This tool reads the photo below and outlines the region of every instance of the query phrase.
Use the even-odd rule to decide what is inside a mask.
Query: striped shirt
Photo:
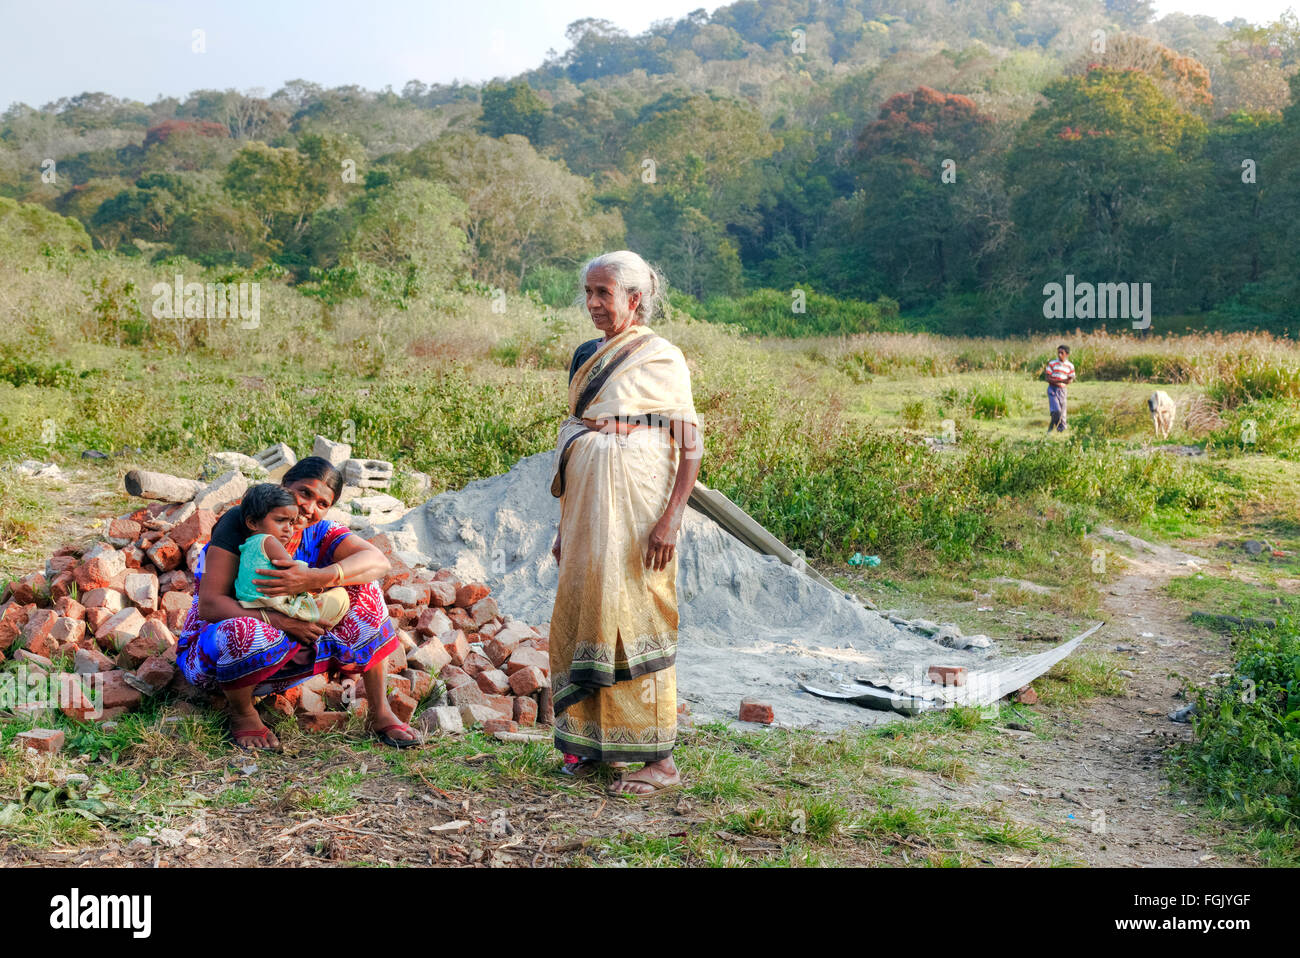
[[[1075,375],[1075,368],[1069,360],[1054,359],[1047,364],[1046,370],[1049,383],[1056,385],[1066,385]]]

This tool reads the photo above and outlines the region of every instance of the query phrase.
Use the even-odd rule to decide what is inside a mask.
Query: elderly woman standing
[[[587,311],[602,337],[580,345],[571,363],[567,418],[560,428],[551,492],[561,501],[561,521],[553,549],[560,575],[549,632],[556,740],[569,774],[589,774],[601,763],[645,762],[644,768],[625,775],[609,789],[616,794],[647,794],[681,783],[672,755],[676,733],[675,654],[678,628],[676,543],[683,513],[699,470],[702,446],[686,362],[680,350],[645,325],[662,293],[663,279],[636,253],[621,250],[594,258],[581,271]]]

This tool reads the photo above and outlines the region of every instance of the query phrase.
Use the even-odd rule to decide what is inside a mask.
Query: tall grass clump
[[[795,337],[846,335],[897,328],[898,303],[885,297],[872,302],[842,299],[810,291],[806,292],[802,302],[803,312],[796,312],[796,298],[789,292],[763,288],[739,298],[715,297],[693,308],[695,316],[708,322],[738,325],[749,333],[762,336]]]
[[[1247,824],[1267,827],[1274,842],[1281,840],[1293,854],[1300,848],[1300,789],[1300,633],[1294,620],[1282,617],[1276,630],[1253,631],[1238,640],[1236,665],[1230,681],[1198,692],[1193,722],[1194,739],[1177,749],[1174,767],[1182,779],[1202,791],[1219,812]]]

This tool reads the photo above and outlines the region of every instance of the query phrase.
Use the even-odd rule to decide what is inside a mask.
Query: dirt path
[[[1000,799],[1014,817],[1046,827],[1069,825],[1063,832],[1073,854],[1090,865],[1188,867],[1235,864],[1212,852],[1213,832],[1197,819],[1189,805],[1170,787],[1165,771],[1165,752],[1172,744],[1190,739],[1190,725],[1169,720],[1168,713],[1188,703],[1177,695],[1183,688],[1207,683],[1213,674],[1230,667],[1228,638],[1188,622],[1187,610],[1170,600],[1161,588],[1170,578],[1212,569],[1208,561],[1113,530],[1102,529],[1101,540],[1120,543],[1132,550],[1122,577],[1101,587],[1107,624],[1084,644],[1086,649],[1114,653],[1127,660],[1132,675],[1127,696],[1092,699],[1083,705],[1038,709],[1039,727],[1051,735],[1045,740],[1026,732],[1018,735],[1023,768],[1016,781],[984,783],[988,799]],[[995,778],[1000,771],[989,766],[988,773]]]

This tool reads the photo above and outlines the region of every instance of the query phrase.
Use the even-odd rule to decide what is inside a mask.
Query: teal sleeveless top
[[[253,579],[262,577],[263,572],[276,570],[266,555],[263,542],[270,537],[265,534],[254,534],[240,545],[240,561],[234,589],[236,600],[248,602],[256,601],[264,597],[253,583]]]

